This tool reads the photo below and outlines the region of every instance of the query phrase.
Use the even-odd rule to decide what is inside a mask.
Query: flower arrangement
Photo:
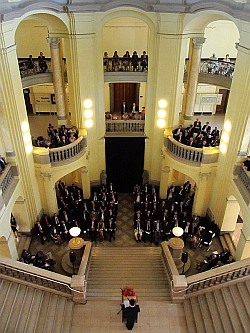
[[[136,294],[133,288],[129,287],[124,287],[122,290],[122,296],[125,297],[132,297],[136,296]]]

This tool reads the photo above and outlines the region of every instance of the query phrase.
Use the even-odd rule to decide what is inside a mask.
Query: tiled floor
[[[156,246],[148,242],[146,243],[138,243],[134,240],[133,225],[133,196],[130,194],[119,194],[118,197],[119,202],[117,222],[116,240],[111,242],[107,241],[99,242],[97,239],[97,242],[93,243],[93,246],[104,247],[120,247],[124,246],[129,247],[135,247]],[[34,237],[31,242],[30,249],[31,253],[35,253],[39,250],[43,250],[45,253],[51,252],[53,256],[56,261],[55,271],[62,274],[66,274],[63,270],[60,264],[62,258],[65,253],[69,252],[69,248],[67,243],[63,243],[61,246],[57,245],[52,241],[48,242],[45,242],[45,246],[41,244],[38,238]],[[190,268],[186,274],[187,276],[192,275],[197,273],[196,266],[197,263],[204,259],[207,255],[211,254],[214,250],[220,251],[222,250],[220,242],[217,238],[214,238],[213,243],[209,252],[206,252],[207,248],[197,248],[196,250],[192,250],[187,247],[184,248],[184,251],[188,252],[191,263]],[[83,235],[84,240],[89,240],[89,237],[87,235]]]
[[[74,312],[74,322],[72,332],[77,333],[89,332],[92,333],[118,333],[127,331],[125,324],[121,322],[121,313],[117,314],[120,308],[119,304],[115,302],[98,301],[100,302],[90,301],[85,305],[76,306]],[[135,324],[133,331],[140,333],[187,333],[186,322],[182,306],[181,304],[172,304],[164,302],[145,301],[143,302],[139,302],[141,310],[138,319],[138,323]],[[82,318],[81,320],[77,320],[77,318]]]

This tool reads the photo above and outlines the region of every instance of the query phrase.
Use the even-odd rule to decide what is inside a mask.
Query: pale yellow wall
[[[147,46],[148,28],[146,24],[140,20],[130,17],[121,17],[112,20],[108,22],[105,26],[103,30],[103,52],[107,51],[110,57],[112,57],[115,50],[117,50],[119,56],[123,56],[127,49],[132,57],[133,50],[137,51],[139,57],[145,49],[147,52]]]
[[[221,21],[215,21],[209,24],[208,25],[205,30],[205,36],[206,40],[203,46],[202,51],[201,58],[209,58],[214,52],[217,57],[222,57],[224,58],[227,53],[233,58],[237,58],[237,51],[234,44],[239,42],[239,34],[238,30],[236,26],[233,22],[219,20]]]
[[[35,59],[39,56],[40,51],[42,51],[46,57],[50,58],[50,48],[47,42],[48,33],[48,29],[45,23],[38,20],[30,20],[28,21],[22,21],[19,26],[16,32],[15,38],[17,45],[17,54],[19,58],[27,58],[31,53]],[[26,35],[28,31],[28,36]]]

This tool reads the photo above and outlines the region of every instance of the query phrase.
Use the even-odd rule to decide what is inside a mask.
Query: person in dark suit
[[[123,317],[126,318],[126,326],[128,330],[132,330],[134,326],[134,323],[137,322],[137,318],[139,311],[140,313],[140,308],[138,304],[137,305],[134,299],[130,299],[129,302],[129,306],[127,307],[124,306],[124,304],[122,305]]]
[[[7,163],[4,158],[0,155],[0,166],[2,170],[4,170],[7,164]]]
[[[127,113],[127,106],[125,101],[123,101],[121,105],[121,117],[126,111]]]
[[[201,120],[200,122],[198,118],[194,121],[193,128],[193,133],[199,134],[201,131]]]
[[[148,68],[148,54],[147,56],[146,51],[143,51],[143,54],[141,56],[141,70],[142,72],[146,69]]]
[[[46,62],[45,55],[44,57],[43,52],[40,52],[40,55],[38,56],[39,66],[42,73],[45,73],[48,67]]]

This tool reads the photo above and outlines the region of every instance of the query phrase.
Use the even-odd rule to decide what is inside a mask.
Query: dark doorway
[[[129,193],[133,191],[133,187],[136,183],[141,184],[142,182],[142,177],[144,162],[145,138],[119,138],[105,138],[106,164],[106,171],[108,179],[107,180],[108,182],[112,181],[117,192],[125,193]]]
[[[120,115],[120,111],[122,102],[125,101],[127,106],[127,111],[131,113],[133,103],[135,102],[138,107],[139,103],[139,96],[140,84],[138,83],[113,83],[111,84],[110,85],[110,107],[111,113],[112,113],[116,112],[118,116]]]
[[[28,89],[24,89],[23,91],[25,103],[27,112],[28,115],[33,114],[33,109],[32,105],[30,101],[30,90]]]
[[[216,114],[225,114],[226,112],[228,100],[230,91],[226,89],[219,89],[219,94],[222,94],[222,99],[221,104],[216,106]]]

